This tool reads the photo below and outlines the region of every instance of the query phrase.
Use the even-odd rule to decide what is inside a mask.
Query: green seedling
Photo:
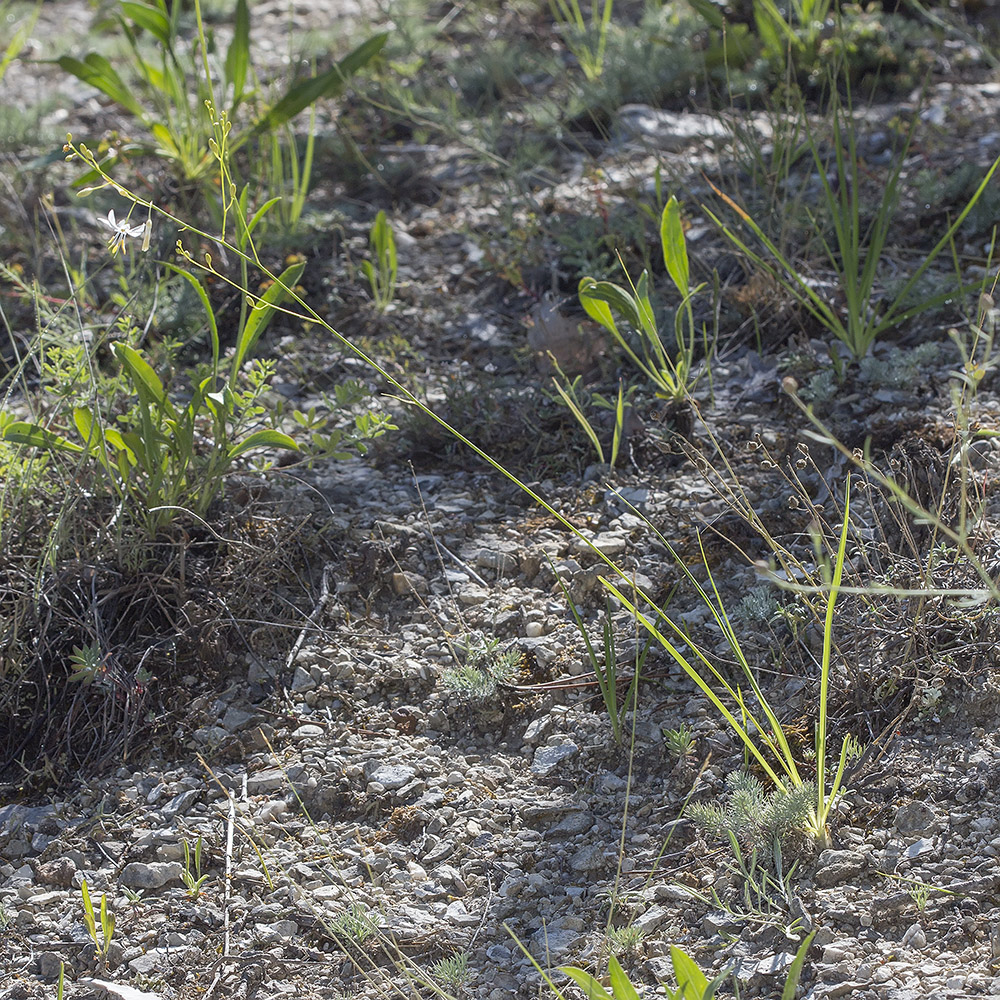
[[[598,281],[592,277],[584,277],[579,284],[579,300],[589,316],[607,330],[632,361],[651,381],[662,398],[677,401],[687,398],[697,381],[692,371],[697,334],[691,300],[704,286],[690,287],[690,269],[679,204],[673,195],[664,208],[660,222],[660,233],[663,258],[667,271],[681,297],[674,321],[675,352],[668,350],[659,331],[650,297],[648,269],[643,271],[637,284],[626,274],[628,289],[611,281]],[[629,331],[639,338],[639,352],[632,346]],[[702,338],[708,337],[703,329]]]
[[[683,758],[692,752],[694,744],[694,737],[692,729],[685,724],[673,729],[662,729],[665,745],[669,753],[677,759]]]
[[[224,109],[228,118],[235,121],[239,108],[252,108],[253,115],[249,129],[234,143],[233,151],[252,139],[271,136],[318,100],[340,96],[350,78],[378,55],[388,38],[386,32],[371,37],[326,71],[292,83],[274,100],[266,100],[257,86],[251,58],[251,8],[246,0],[237,0],[233,36],[221,65],[221,77],[217,75],[208,59],[209,47],[199,0],[194,2],[198,44],[189,43],[178,29],[184,5],[158,0],[124,0],[116,5],[115,21],[127,45],[128,76],[138,81],[136,85],[127,84],[110,60],[92,51],[81,60],[67,55],[54,60],[64,71],[103,93],[122,111],[145,127],[153,139],[148,149],[169,161],[185,181],[209,182],[213,156],[204,146],[205,101]],[[92,182],[93,173],[79,181],[83,186]]]
[[[369,283],[375,308],[380,312],[384,312],[394,299],[397,274],[397,259],[396,246],[392,228],[387,219],[385,212],[380,210],[377,215],[370,232],[370,242],[374,263],[369,260],[362,261],[360,265]]]
[[[632,397],[637,387],[631,386],[626,390],[620,378],[617,399],[611,399],[597,392],[589,393],[589,403],[583,398],[585,392],[582,387],[582,376],[576,376],[572,381],[565,375],[551,351],[548,356],[558,374],[552,378],[556,394],[555,399],[568,408],[589,439],[601,464],[608,464],[612,470],[616,467],[624,436],[626,415],[632,408]],[[614,423],[611,452],[608,456],[592,423],[585,414],[590,405],[610,411],[614,414]]]
[[[729,974],[727,970],[710,982],[694,961],[680,948],[671,945],[670,952],[677,986],[674,990],[663,983],[662,987],[668,1000],[710,1000]],[[606,990],[591,974],[577,967],[565,966],[559,969],[580,986],[589,1000],[640,1000],[640,994],[620,965],[616,957],[612,955],[609,959],[608,975],[610,982],[611,991]]]
[[[203,886],[208,878],[208,874],[202,874],[201,865],[203,838],[199,834],[193,852],[193,856],[187,841],[183,841],[184,857],[184,866],[181,876],[189,897],[196,900],[199,896]]]
[[[589,661],[595,677],[608,718],[615,743],[620,747],[624,740],[625,731],[624,722],[627,711],[636,706],[641,675],[650,644],[646,643],[636,649],[634,668],[624,697],[619,699],[618,687],[621,679],[620,675],[610,600],[606,603],[606,611],[602,629],[602,649],[600,655],[595,648],[587,628],[561,577],[550,560],[550,564],[568,604],[578,630],[584,641]]]
[[[835,344],[842,343],[856,360],[866,356],[877,337],[918,315],[955,298],[957,290],[950,288],[912,305],[910,297],[933,262],[949,244],[987,188],[1000,163],[996,158],[973,195],[934,247],[891,298],[883,296],[878,279],[889,232],[900,198],[902,173],[918,119],[915,115],[903,146],[884,183],[880,203],[870,221],[860,203],[861,166],[851,105],[845,110],[835,97],[831,111],[833,127],[833,170],[812,131],[807,130],[808,143],[822,187],[823,207],[832,221],[834,236],[832,243],[823,236],[822,223],[813,216],[812,225],[821,240],[825,256],[836,277],[844,304],[833,303],[811,283],[744,209],[712,184],[715,194],[731,209],[766,251],[766,256],[751,247],[740,235],[706,207],[705,212],[741,251],[790,295],[833,336],[830,347],[835,366],[840,368]]]
[[[86,880],[82,880],[81,891],[85,926],[95,946],[97,960],[102,966],[106,964],[114,933],[115,925],[115,917],[108,909],[106,893],[102,893],[100,905],[100,928],[98,928],[94,907],[89,892]]]

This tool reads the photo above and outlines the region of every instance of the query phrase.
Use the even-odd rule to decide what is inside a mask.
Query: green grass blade
[[[237,0],[234,23],[234,35],[227,51],[224,68],[227,81],[233,88],[233,105],[238,104],[243,94],[250,63],[250,18],[247,0]]]

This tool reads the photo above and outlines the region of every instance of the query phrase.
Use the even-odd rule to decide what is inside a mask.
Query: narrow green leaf
[[[688,296],[690,292],[690,284],[689,263],[683,226],[681,221],[679,204],[675,196],[671,196],[662,214],[660,232],[664,262],[670,276],[682,297]]]
[[[383,48],[388,38],[388,32],[382,32],[370,38],[324,73],[310,78],[292,87],[264,117],[255,125],[254,133],[272,130],[286,123],[319,99],[335,97],[342,92],[349,78],[369,63]]]
[[[163,413],[176,419],[176,411],[167,396],[161,381],[149,364],[135,348],[121,342],[112,344],[112,351],[125,368],[134,389],[139,396],[141,401],[147,404],[152,403]]]
[[[253,449],[261,447],[272,447],[295,451],[299,450],[298,444],[288,435],[273,429],[264,429],[253,433],[233,447],[228,453],[228,459],[234,459]]]
[[[45,429],[38,425],[20,421],[14,421],[3,428],[2,440],[12,443],[22,444],[49,451],[84,452],[84,448],[56,433]]]
[[[165,47],[169,47],[172,41],[170,21],[162,11],[142,3],[132,2],[132,0],[122,0],[120,7],[121,14],[125,15],[136,25],[150,32]]]
[[[640,1000],[639,994],[614,955],[609,957],[609,975],[615,1000]]]
[[[790,966],[787,978],[782,991],[781,1000],[794,1000],[799,981],[811,943],[816,933],[815,929],[802,941]]]
[[[220,344],[217,322],[207,294],[201,282],[191,273],[168,262],[167,267],[188,281],[198,296],[208,321],[213,360],[213,372],[217,373],[219,360]]]
[[[243,94],[250,62],[250,18],[247,0],[237,0],[234,25],[234,35],[227,52],[225,63],[225,73],[227,81],[233,86],[233,104],[238,103]]]
[[[289,290],[296,285],[304,270],[304,261],[291,265],[270,285],[250,312],[239,336],[231,368],[231,377],[235,378],[247,358],[272,319],[275,307],[287,298]]]
[[[682,995],[688,1000],[702,1000],[709,987],[709,982],[707,978],[694,961],[682,950],[675,946],[671,946],[670,952],[675,975]]]
[[[66,55],[53,61],[67,72],[84,82],[96,88],[142,121],[146,120],[144,110],[125,85],[108,60],[95,53],[89,53],[82,62]]]
[[[721,31],[726,27],[725,17],[722,8],[710,0],[688,0],[691,6],[704,20],[711,27]]]

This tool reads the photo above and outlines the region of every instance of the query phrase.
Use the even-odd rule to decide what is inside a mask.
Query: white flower
[[[134,227],[130,226],[128,219],[117,221],[114,210],[109,211],[107,219],[100,220],[112,230],[112,235],[108,242],[108,248],[114,257],[120,249],[123,253],[127,253],[127,238],[132,237],[137,237],[144,234],[145,224]]]

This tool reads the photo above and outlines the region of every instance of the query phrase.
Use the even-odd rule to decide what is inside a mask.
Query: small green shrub
[[[796,833],[801,834],[808,830],[815,799],[815,787],[809,780],[785,789],[765,790],[763,783],[752,775],[735,771],[729,775],[726,782],[726,801],[722,806],[697,803],[690,806],[687,813],[690,819],[713,837],[726,839],[731,832],[746,849],[753,850],[769,855],[775,840],[783,842]]]
[[[495,695],[499,685],[516,683],[522,654],[517,649],[499,650],[500,639],[479,635],[466,636],[464,644],[464,663],[443,672],[442,681],[445,689],[463,694],[475,701],[486,701]]]

